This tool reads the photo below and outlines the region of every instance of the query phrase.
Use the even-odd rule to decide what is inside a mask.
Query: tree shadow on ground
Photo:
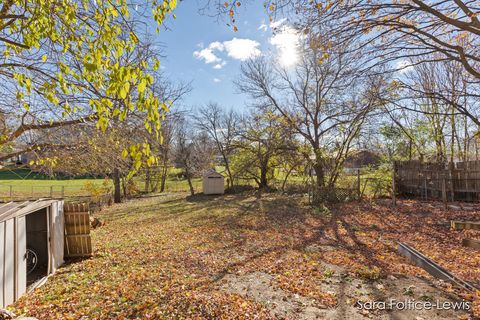
[[[212,276],[212,281],[217,282],[234,270],[273,254],[281,255],[291,250],[304,254],[313,246],[321,247],[326,246],[331,250],[337,249],[348,252],[351,256],[358,256],[358,262],[362,261],[368,267],[377,267],[383,270],[387,264],[377,258],[378,252],[361,241],[355,233],[355,226],[335,210],[328,216],[314,215],[311,208],[299,205],[299,198],[292,198],[264,197],[255,200],[246,214],[238,211],[229,215],[215,216],[208,223],[214,221],[219,233],[230,233],[234,232],[237,236],[238,241],[225,244],[224,249],[233,252],[241,251],[246,253],[242,258],[233,260],[222,269]],[[263,236],[267,237],[271,234],[276,234],[281,238],[270,242],[262,247],[255,247],[255,236],[258,240]],[[341,233],[338,226],[342,225],[346,232]],[[202,221],[203,216],[195,218]],[[245,248],[248,242],[251,247]],[[195,224],[195,219],[191,222]]]

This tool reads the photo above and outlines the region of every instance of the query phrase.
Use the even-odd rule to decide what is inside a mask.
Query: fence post
[[[64,188],[66,187],[62,186],[61,189],[61,197],[64,198]]]
[[[450,172],[451,190],[451,201],[454,202],[455,200],[455,182],[456,178],[455,169],[455,163],[451,163],[449,164]]]
[[[442,182],[442,198],[444,205],[445,210],[447,207],[447,202],[446,185],[446,181],[445,177],[443,177]]]
[[[10,199],[12,202],[13,198],[13,186],[11,185],[9,187]]]
[[[424,186],[425,200],[428,200],[428,190],[427,183],[427,179],[425,176],[424,181]]]
[[[392,197],[393,205],[396,206],[396,180],[395,182],[396,174],[396,163],[394,160],[393,164],[392,181]]]
[[[31,189],[31,197],[33,200],[34,196],[34,186],[32,186]]]
[[[53,186],[50,186],[50,198],[53,198]]]
[[[360,169],[357,169],[357,186],[358,200],[361,200],[361,186],[360,173]]]

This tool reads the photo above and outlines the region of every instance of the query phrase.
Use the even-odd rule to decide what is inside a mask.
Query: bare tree
[[[307,157],[312,163],[316,176],[317,187],[321,188],[325,186],[332,187],[335,183],[353,141],[359,134],[367,114],[382,103],[381,91],[385,84],[383,78],[374,76],[359,78],[356,72],[361,61],[355,54],[351,54],[342,46],[333,46],[327,51],[311,46],[305,48],[300,62],[291,71],[271,64],[272,62],[263,57],[248,61],[242,65],[242,77],[236,82],[239,90],[250,95],[255,100],[256,106],[262,110],[270,110],[281,117],[282,121],[286,124],[310,146],[311,152]],[[326,172],[328,166],[333,170]],[[335,162],[330,166],[332,157]]]
[[[145,169],[145,192],[151,191],[156,192],[160,187],[160,192],[165,192],[166,180],[168,173],[168,169],[172,166],[173,150],[174,141],[179,121],[184,117],[187,112],[182,109],[182,102],[185,96],[191,91],[191,87],[190,83],[175,83],[166,78],[163,74],[157,74],[153,86],[152,91],[164,101],[169,101],[171,105],[168,113],[165,114],[160,131],[161,135],[160,139],[153,135],[147,130],[143,130],[143,134],[148,141],[153,152],[156,156],[158,161],[155,166],[147,166]]]
[[[201,176],[207,169],[212,167],[213,165],[214,146],[208,136],[205,132],[196,133],[191,130],[191,123],[188,118],[184,117],[177,122],[178,126],[176,131],[175,144],[175,162],[183,171],[183,175],[187,180],[191,195],[195,195],[195,191],[192,180],[195,176]]]
[[[386,113],[395,124],[402,130],[404,135],[408,137],[419,153],[421,158],[428,157],[432,160],[440,162],[452,161],[456,159],[466,159],[468,152],[471,131],[475,132],[479,113],[478,100],[473,93],[477,85],[468,81],[469,76],[462,72],[463,67],[456,61],[438,61],[427,63],[415,64],[412,59],[412,66],[402,72],[400,80],[395,81],[397,88],[397,94],[391,97]],[[422,134],[427,135],[427,139],[422,138]],[[436,154],[431,158],[432,150]]]
[[[436,53],[435,61],[447,60],[459,62],[467,73],[478,79],[480,78],[480,58],[479,49],[480,21],[478,17],[480,9],[475,1],[453,0],[437,0],[428,2],[421,0],[396,1],[392,0],[370,0],[335,1],[323,0],[318,1],[300,0],[284,0],[276,1],[266,0],[265,7],[269,9],[270,15],[283,14],[288,16],[307,33],[324,33],[327,27],[337,43],[351,42],[353,36],[358,39],[357,46],[350,49],[367,48],[372,62],[383,64],[396,61],[400,58],[418,57],[417,63],[432,62],[432,53]],[[237,11],[233,4],[228,7],[217,6],[217,12],[221,14],[229,13],[229,10]],[[331,42],[327,41],[322,45],[329,46]]]
[[[196,126],[201,130],[205,131],[214,142],[219,154],[222,158],[228,178],[228,186],[233,188],[234,182],[234,175],[230,167],[230,157],[235,150],[235,138],[237,134],[236,126],[239,119],[238,115],[233,110],[227,111],[223,110],[217,103],[210,103],[199,109],[198,114],[199,115],[196,119]]]

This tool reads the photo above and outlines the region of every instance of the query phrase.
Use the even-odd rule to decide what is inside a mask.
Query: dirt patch
[[[291,293],[279,288],[275,276],[262,272],[255,272],[243,275],[230,274],[225,277],[220,289],[230,294],[237,294],[246,299],[252,300],[269,310],[272,317],[277,318],[306,320],[307,319],[403,319],[407,320],[414,319],[418,320],[455,319],[466,317],[466,312],[461,310],[439,310],[434,307],[430,310],[422,309],[401,310],[395,307],[406,301],[418,301],[444,304],[446,302],[454,303],[458,301],[452,296],[447,295],[426,280],[414,277],[394,276],[375,281],[368,281],[351,277],[343,268],[333,265],[325,265],[328,276],[319,282],[322,290],[336,296],[338,302],[336,307],[330,309],[314,299]],[[367,304],[372,301],[389,303],[394,302],[392,310],[384,310],[381,304],[375,307]]]
[[[225,276],[221,289],[229,293],[238,294],[249,299],[253,300],[267,308],[270,309],[272,316],[285,318],[308,319],[314,319],[325,313],[315,300],[304,297],[297,294],[292,294],[279,289],[275,284],[275,278],[269,274],[261,272],[255,272],[249,274],[237,276],[232,274]]]

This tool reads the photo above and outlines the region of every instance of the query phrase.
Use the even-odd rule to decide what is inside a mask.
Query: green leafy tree
[[[106,1],[75,0],[71,1],[47,1],[29,0],[25,1],[5,0],[0,7],[0,49],[3,54],[3,61],[0,65],[0,77],[11,84],[8,93],[15,95],[14,114],[21,120],[17,126],[4,126],[0,138],[0,148],[4,154],[10,145],[25,132],[95,120],[99,129],[106,131],[112,119],[125,120],[129,112],[133,110],[140,112],[146,129],[158,135],[163,112],[168,111],[168,103],[159,100],[150,89],[153,79],[151,72],[159,67],[158,59],[146,60],[134,65],[122,64],[123,57],[133,54],[145,35],[137,30],[153,22],[157,23],[157,30],[176,6],[176,0],[162,1],[127,2],[126,0]],[[33,96],[39,96],[49,104],[49,110],[41,117],[32,117],[34,106],[31,102]],[[130,147],[130,153],[140,153],[148,151],[141,143]]]
[[[254,113],[242,119],[235,145],[236,152],[232,158],[232,169],[236,172],[238,177],[249,180],[254,180],[260,189],[267,189],[271,188],[271,181],[275,176],[275,169],[280,166],[280,159],[283,155],[296,148],[292,140],[292,136],[277,116],[270,112],[264,113]]]

